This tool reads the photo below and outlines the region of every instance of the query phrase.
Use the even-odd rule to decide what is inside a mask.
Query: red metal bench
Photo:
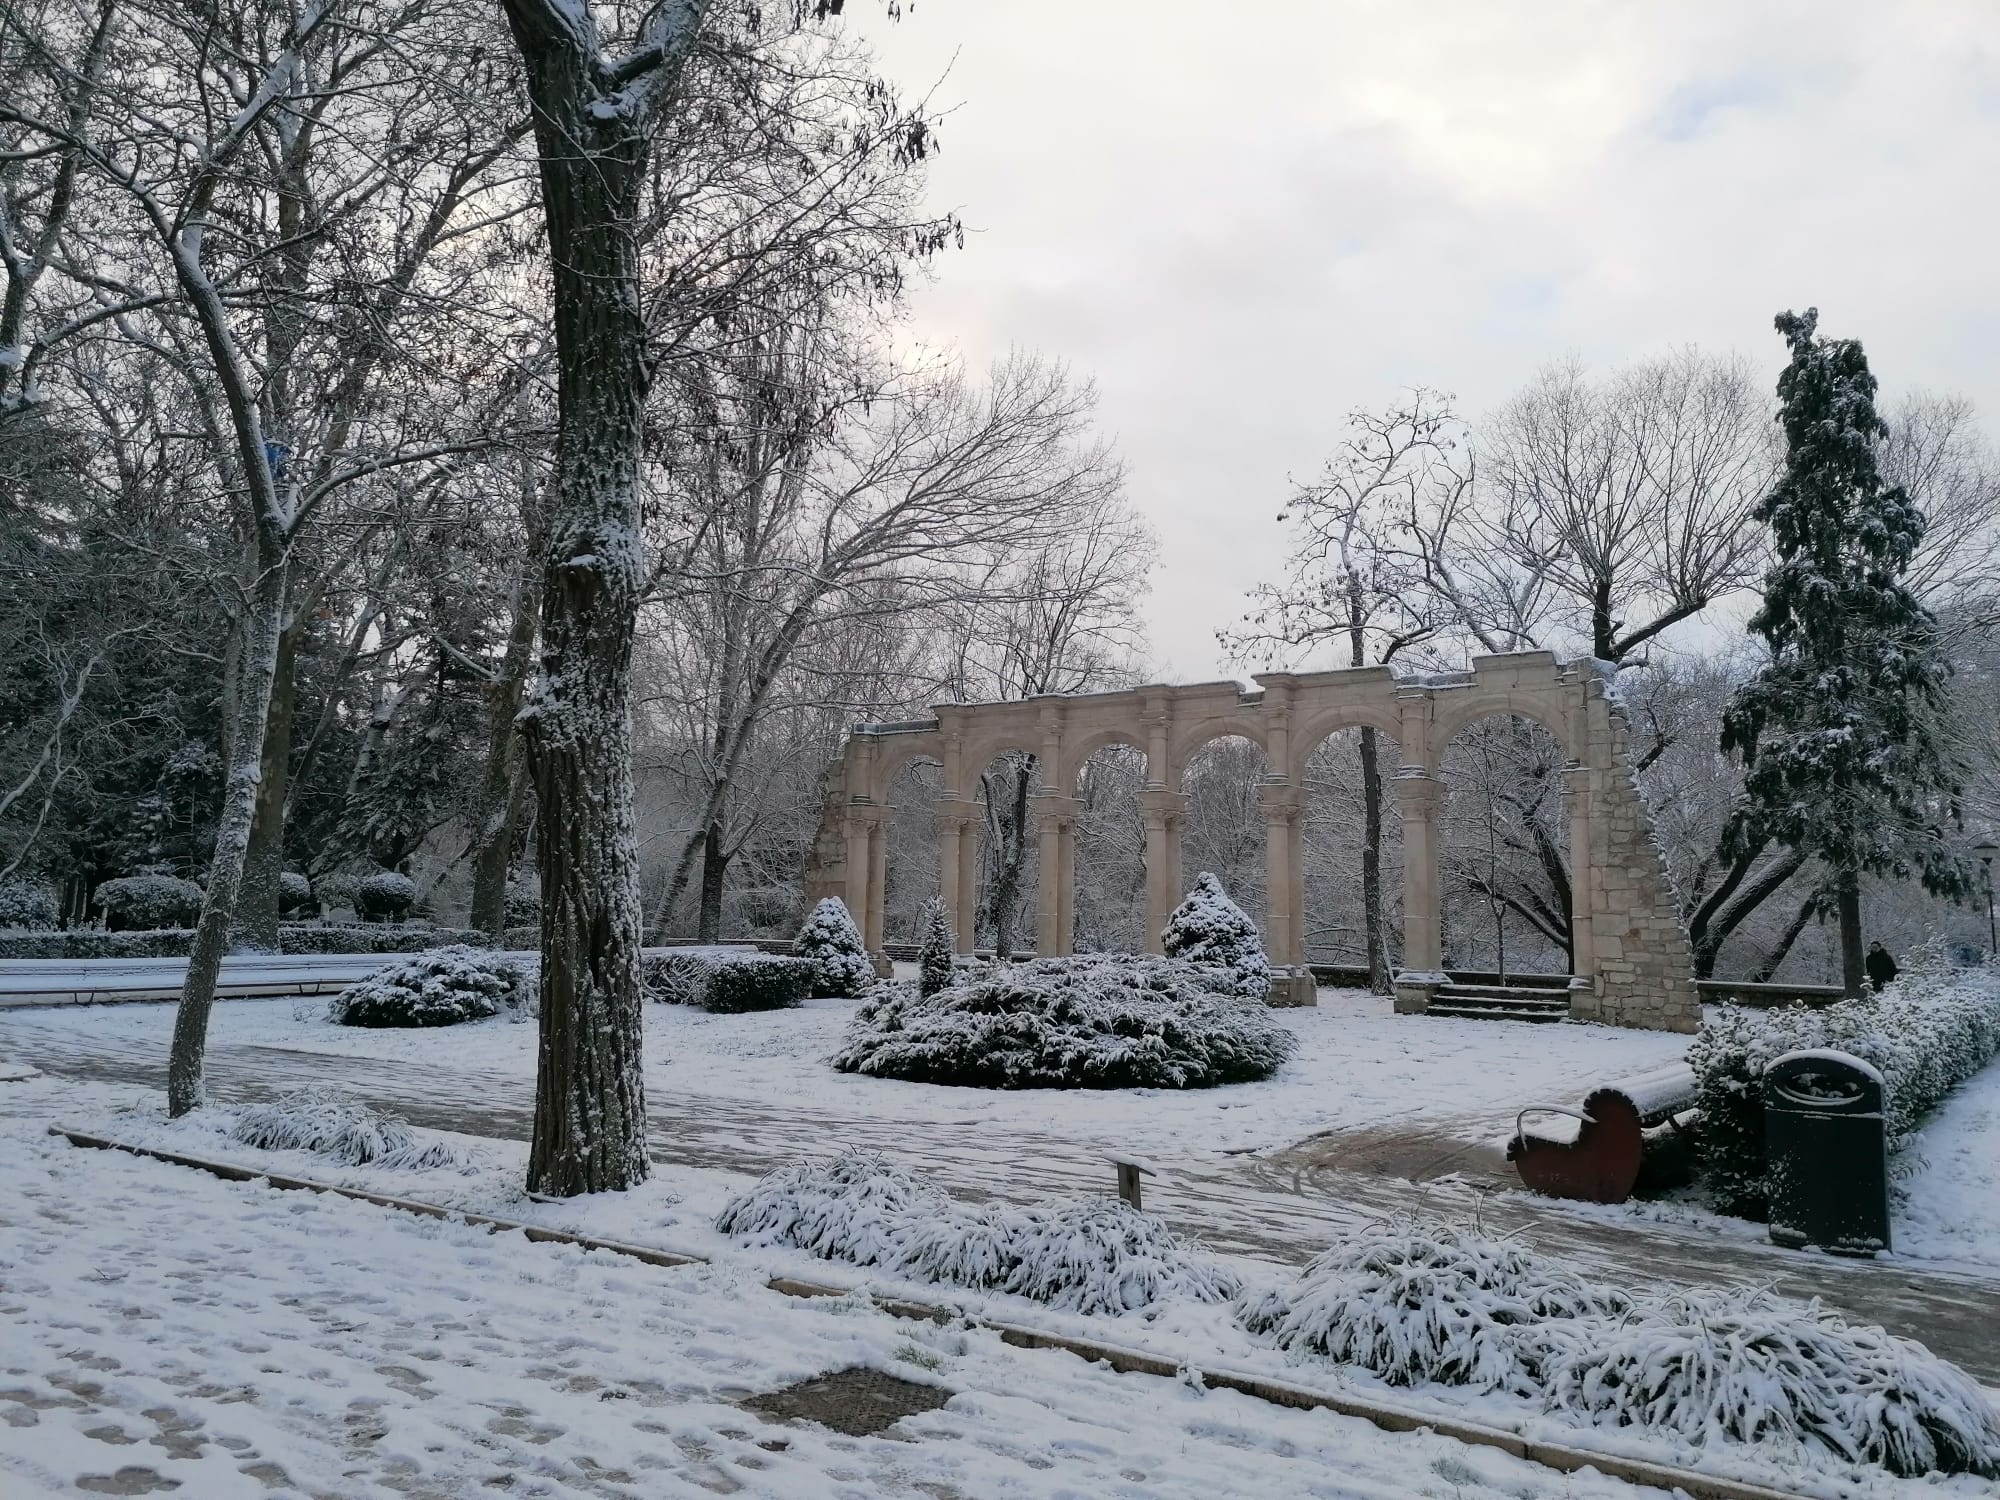
[[[1625,1203],[1637,1188],[1659,1189],[1687,1181],[1690,1164],[1682,1120],[1692,1109],[1696,1086],[1693,1071],[1684,1064],[1676,1064],[1596,1088],[1583,1100],[1581,1109],[1536,1104],[1520,1111],[1506,1152],[1527,1188],[1550,1196],[1608,1204]],[[1524,1123],[1528,1114],[1562,1114],[1580,1122],[1573,1140],[1528,1133]]]

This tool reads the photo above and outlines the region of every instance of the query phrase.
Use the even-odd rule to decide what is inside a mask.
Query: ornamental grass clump
[[[1022,1208],[996,1202],[974,1207],[955,1204],[945,1193],[868,1152],[849,1151],[828,1161],[793,1165],[776,1171],[726,1207],[716,1223],[719,1231],[754,1243],[801,1249],[820,1256],[878,1268],[895,1277],[1021,1295],[1078,1313],[1118,1315],[1173,1298],[1212,1303],[1228,1301],[1241,1290],[1240,1278],[1156,1218],[1111,1200],[1049,1203]]]
[[[1193,1088],[1259,1080],[1272,1074],[1296,1048],[1296,1037],[1261,1008],[1217,991],[1227,978],[1213,970],[1155,956],[1097,954],[999,966],[927,996],[904,986],[881,986],[857,1011],[844,1046],[831,1061],[842,1071],[921,1082],[991,1088]]]
[[[328,1019],[340,1025],[374,1028],[410,1028],[448,1026],[486,1018],[530,1004],[528,976],[518,963],[487,950],[449,947],[419,954],[378,971],[338,994],[328,1007]]]
[[[395,1170],[423,1170],[464,1167],[466,1159],[447,1142],[423,1139],[406,1124],[333,1091],[311,1087],[241,1111],[229,1133],[235,1141],[258,1149],[307,1151],[346,1166],[376,1165]]]
[[[1400,1387],[1432,1382],[1537,1396],[1551,1323],[1616,1317],[1630,1305],[1621,1294],[1591,1285],[1567,1265],[1513,1242],[1447,1224],[1405,1222],[1378,1228],[1320,1254],[1292,1282],[1259,1292],[1239,1302],[1236,1315],[1245,1328],[1281,1349],[1359,1366]]]
[[[1718,1437],[1746,1443],[1789,1443],[1852,1463],[1870,1463],[1909,1478],[1933,1472],[2000,1476],[2000,1410],[1973,1378],[1918,1345],[1871,1327],[1854,1327],[1819,1305],[1790,1302],[1758,1289],[1729,1288],[1687,1293],[1662,1299],[1613,1327],[1579,1324],[1553,1330],[1543,1378],[1547,1411],[1597,1425],[1641,1428],[1703,1443]]]

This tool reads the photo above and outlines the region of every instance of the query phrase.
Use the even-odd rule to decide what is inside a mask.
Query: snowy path
[[[42,1135],[49,1084],[0,1097],[0,1482],[6,1500],[171,1493],[197,1500],[452,1500],[501,1495],[556,1500],[653,1500],[707,1494],[810,1500],[1138,1497],[1185,1500],[1275,1496],[1460,1500],[1642,1500],[1650,1494],[1591,1475],[1559,1476],[1503,1454],[1422,1433],[1391,1436],[1360,1422],[1094,1367],[1067,1355],[1010,1350],[991,1335],[903,1322],[849,1303],[784,1299],[729,1267],[657,1268],[312,1195],[277,1193],[115,1153],[76,1150]],[[861,1365],[950,1392],[947,1403],[871,1438],[762,1418],[739,1403],[804,1378]]]
[[[1153,1139],[1148,1150],[1170,1170],[1147,1186],[1147,1206],[1222,1250],[1283,1262],[1302,1261],[1361,1220],[1424,1209],[1468,1213],[1623,1281],[1764,1281],[1795,1297],[1818,1296],[1851,1314],[1921,1341],[1989,1382],[2000,1383],[2000,1332],[1989,1312],[2000,1295],[2000,1268],[1933,1268],[1902,1259],[1872,1264],[1780,1251],[1733,1221],[1693,1220],[1662,1208],[1657,1218],[1554,1204],[1522,1193],[1482,1191],[1503,1178],[1472,1174],[1420,1184],[1389,1171],[1365,1170],[1383,1143],[1382,1131],[1369,1130],[1354,1150],[1341,1134],[1263,1156],[1236,1155]],[[1108,1191],[1112,1176],[1096,1142],[1137,1148],[1154,1133],[1108,1112],[1110,1100],[1060,1096],[1084,1119],[1076,1140],[1057,1134],[1050,1101],[933,1089],[967,1113],[917,1112],[907,1086],[840,1080],[883,1093],[882,1115],[831,1107],[827,1094],[745,1090],[711,1068],[705,1079],[651,1080],[651,1143],[657,1161],[752,1174],[850,1142],[922,1170],[960,1197],[1025,1199]],[[334,1084],[415,1124],[517,1140],[528,1136],[533,1080],[523,1071],[446,1062],[451,1054],[529,1043],[533,1029],[490,1025],[447,1032],[343,1035],[340,1046],[377,1043],[404,1056],[372,1057],[255,1042],[219,1042],[211,1049],[211,1091],[222,1100],[261,1098],[307,1084]],[[60,1074],[159,1087],[166,1049],[129,1007],[89,1023],[70,1013],[0,1015],[0,1053]],[[1398,1127],[1405,1149],[1461,1162],[1476,1158],[1489,1116],[1440,1113],[1409,1118]],[[299,1035],[289,1007],[265,1007],[269,1035]],[[1469,1021],[1463,1027],[1545,1034],[1556,1029]],[[245,1006],[231,1007],[241,1032],[258,1034]],[[1490,1045],[1503,1050],[1517,1039],[1502,1035]],[[1092,1109],[1103,1134],[1088,1135]],[[760,1019],[707,1017],[704,1024]],[[1202,1103],[1181,1095],[1165,1105]]]

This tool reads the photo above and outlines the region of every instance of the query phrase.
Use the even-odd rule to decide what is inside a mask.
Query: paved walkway
[[[1147,1183],[1147,1207],[1220,1250],[1298,1264],[1359,1224],[1420,1210],[1466,1215],[1623,1283],[1759,1283],[1795,1297],[1816,1297],[1856,1318],[1919,1340],[1990,1383],[2000,1384],[2000,1269],[1940,1269],[1905,1261],[1864,1262],[1794,1252],[1682,1222],[1644,1220],[1628,1212],[1564,1205],[1501,1188],[1513,1182],[1496,1152],[1441,1134],[1402,1131],[1392,1134],[1340,1133],[1265,1156],[1207,1156],[1161,1162],[1166,1172]],[[685,1095],[651,1099],[652,1156],[662,1163],[757,1173],[843,1143],[864,1146],[926,1174],[960,1197],[1024,1199],[1110,1191],[1113,1168],[1088,1147],[1057,1136],[963,1124],[875,1123],[767,1101]],[[509,1139],[526,1139],[532,1116],[532,1080],[498,1073],[439,1072],[434,1066],[226,1043],[210,1048],[209,1085],[218,1100],[258,1099],[310,1084],[330,1084],[419,1125]],[[83,1035],[37,1022],[32,1010],[0,1014],[0,1054],[60,1075],[163,1087],[166,1057],[158,1046]]]

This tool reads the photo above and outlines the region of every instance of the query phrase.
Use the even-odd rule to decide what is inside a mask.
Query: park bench
[[[1550,1196],[1610,1204],[1626,1202],[1637,1188],[1659,1189],[1687,1181],[1691,1163],[1683,1119],[1692,1109],[1697,1084],[1691,1067],[1679,1063],[1599,1086],[1585,1097],[1579,1110],[1557,1105],[1532,1105],[1520,1111],[1506,1152],[1527,1188]],[[1524,1122],[1530,1114],[1561,1114],[1579,1122],[1573,1140],[1529,1133]]]

